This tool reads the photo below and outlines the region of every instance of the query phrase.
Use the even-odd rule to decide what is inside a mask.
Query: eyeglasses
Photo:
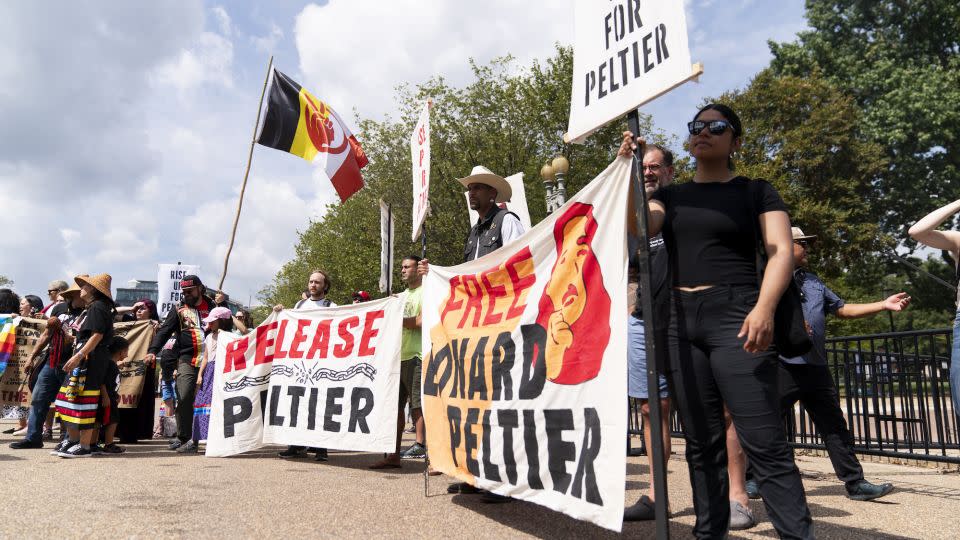
[[[687,123],[689,133],[692,135],[696,135],[702,132],[703,128],[707,128],[712,135],[720,135],[728,128],[732,129],[730,123],[724,120],[715,120],[707,122],[698,120]]]
[[[654,163],[655,164],[644,165],[642,166],[642,170],[646,171],[650,171],[655,173],[661,170],[664,167],[660,164]]]
[[[808,241],[806,240],[794,240],[794,243],[803,247],[806,248],[810,245]]]

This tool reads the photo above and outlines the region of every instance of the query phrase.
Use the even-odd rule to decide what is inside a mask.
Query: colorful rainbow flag
[[[0,316],[0,377],[3,374],[15,350],[16,327],[19,321],[19,317],[5,316]]]

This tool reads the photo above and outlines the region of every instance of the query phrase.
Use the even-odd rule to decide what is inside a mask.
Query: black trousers
[[[772,523],[782,538],[813,538],[812,520],[806,501],[800,475],[783,430],[778,383],[778,357],[774,351],[757,354],[746,353],[742,347],[745,339],[737,337],[744,320],[757,301],[758,293],[754,286],[718,286],[698,292],[673,291],[670,328],[668,334],[668,378],[683,425],[696,519],[694,534],[697,538],[725,538],[729,524],[729,492],[725,438],[724,403],[731,412],[740,442],[756,472],[756,479]]]
[[[843,416],[836,387],[827,366],[800,364],[787,364],[781,362],[779,382],[781,397],[781,409],[784,414],[791,413],[795,403],[799,401],[810,416],[824,443],[837,476],[849,488],[864,478],[862,468],[853,450],[853,437]]]
[[[191,365],[189,358],[181,358],[178,362],[175,386],[177,395],[176,415],[177,419],[177,438],[182,442],[186,442],[192,438],[194,410],[194,404],[196,392],[196,382],[199,368]]]

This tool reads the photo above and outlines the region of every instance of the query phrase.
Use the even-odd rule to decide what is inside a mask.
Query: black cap
[[[181,289],[186,288],[199,286],[203,285],[201,281],[198,276],[194,275],[188,275],[181,278],[180,285]]]

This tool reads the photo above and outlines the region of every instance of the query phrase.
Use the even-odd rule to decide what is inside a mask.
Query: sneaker
[[[629,507],[625,508],[623,518],[624,522],[643,521],[650,521],[655,519],[655,510],[654,501],[650,499],[647,495],[643,495],[637,502]]]
[[[307,448],[300,446],[288,446],[287,449],[278,453],[279,457],[284,459],[299,458],[307,456]]]
[[[197,453],[199,448],[196,442],[192,440],[188,440],[181,445],[176,449],[176,452],[181,454],[192,453]]]
[[[71,459],[74,458],[87,458],[92,456],[91,450],[83,448],[79,443],[73,445],[67,450],[60,452],[57,454],[59,457]]]
[[[65,451],[72,446],[71,442],[65,438],[60,441],[50,453],[50,455],[56,456],[61,452]]]
[[[426,456],[426,447],[422,444],[418,442],[414,442],[411,446],[400,454],[402,459],[424,459]]]
[[[756,525],[756,521],[752,512],[749,508],[745,507],[736,501],[730,501],[730,515],[729,530],[743,530],[751,528]]]
[[[181,446],[186,443],[183,442],[178,439],[174,439],[172,440],[171,440],[167,448],[174,451],[181,447]]]
[[[889,483],[879,484],[873,484],[865,480],[861,480],[853,486],[847,488],[847,497],[852,500],[861,501],[866,501],[879,498],[889,493],[893,490],[893,485]]]
[[[103,451],[105,455],[114,454],[120,454],[125,452],[125,448],[121,447],[115,443],[111,443],[103,447]]]
[[[98,442],[97,444],[91,445],[90,450],[93,455],[102,455],[104,452],[103,448]]]
[[[745,482],[746,491],[748,498],[756,500],[761,498],[761,496],[757,482],[752,479],[750,479]]]
[[[325,462],[329,460],[328,453],[326,448],[316,448],[315,461],[321,462]]]
[[[32,441],[24,439],[20,441],[16,441],[9,444],[9,447],[13,449],[39,449],[43,447],[43,441]]]

